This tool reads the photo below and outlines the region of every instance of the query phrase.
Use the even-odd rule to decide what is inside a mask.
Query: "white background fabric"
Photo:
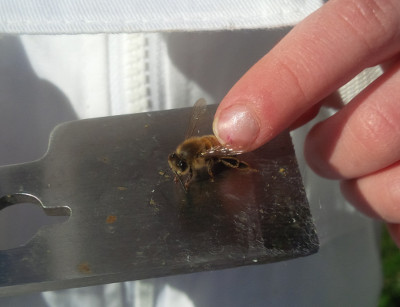
[[[264,28],[291,25],[298,22],[321,5],[321,0],[299,0],[295,1],[281,0],[256,0],[251,2],[240,0],[223,0],[219,1],[207,0],[200,1],[184,0],[116,0],[112,1],[102,0],[89,0],[85,1],[73,0],[26,0],[22,1],[0,0],[0,33],[33,33],[37,34],[50,33],[56,34],[63,33],[113,33],[175,30],[179,31],[198,30],[231,30],[247,28]]]

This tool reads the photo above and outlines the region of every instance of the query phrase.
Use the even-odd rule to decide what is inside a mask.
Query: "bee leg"
[[[252,168],[249,164],[234,157],[222,157],[221,159],[220,157],[220,162],[224,164],[226,166],[232,168],[239,169],[237,170],[253,171],[258,172],[256,169]]]
[[[241,161],[234,157],[221,157],[220,160],[221,163],[228,167],[232,168],[236,168],[240,167],[240,165]]]
[[[213,182],[214,182],[214,175],[213,170],[214,166],[214,162],[215,161],[211,160],[209,162],[208,160],[207,169],[208,173],[210,177],[210,181]]]
[[[186,190],[187,190],[191,181],[193,177],[193,171],[191,167],[189,170],[189,173],[186,180],[184,185]]]
[[[239,161],[239,166],[237,167],[239,170],[243,170],[251,172],[259,172],[258,170],[253,168],[247,163],[243,161]]]
[[[181,175],[180,177],[178,174],[175,174],[174,180],[175,184],[179,181],[186,193],[187,190],[186,187],[182,181]]]

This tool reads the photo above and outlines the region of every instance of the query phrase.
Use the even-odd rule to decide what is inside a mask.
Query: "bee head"
[[[171,153],[168,158],[168,162],[172,170],[178,175],[183,175],[187,172],[189,168],[187,163],[185,159],[182,158],[182,157],[175,153]]]

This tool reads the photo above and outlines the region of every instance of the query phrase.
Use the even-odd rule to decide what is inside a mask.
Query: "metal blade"
[[[240,157],[259,172],[242,172],[232,169],[225,170],[218,174],[213,182],[207,179],[194,181],[187,192],[173,180],[173,174],[168,168],[167,157],[183,139],[191,108],[77,121],[60,125],[52,133],[48,152],[41,160],[25,164],[0,167],[0,208],[26,201],[37,203],[50,215],[70,215],[67,222],[42,227],[33,239],[25,245],[14,249],[0,251],[0,296],[130,280],[272,262],[312,254],[318,250],[318,241],[289,133],[285,132],[259,150]],[[206,115],[205,126],[200,128],[202,134],[209,133],[216,106],[210,106]]]

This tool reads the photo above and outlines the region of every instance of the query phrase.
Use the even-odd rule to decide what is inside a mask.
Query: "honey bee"
[[[191,182],[201,170],[206,169],[210,178],[213,182],[214,176],[214,172],[215,166],[220,165],[231,168],[243,170],[254,170],[245,162],[241,161],[235,157],[244,152],[221,145],[214,135],[194,136],[193,135],[199,120],[206,110],[207,106],[205,99],[199,99],[194,105],[185,139],[176,149],[177,150],[168,156],[168,163],[175,175],[175,182],[180,181],[186,192]],[[181,181],[183,176],[187,176],[185,182]]]

